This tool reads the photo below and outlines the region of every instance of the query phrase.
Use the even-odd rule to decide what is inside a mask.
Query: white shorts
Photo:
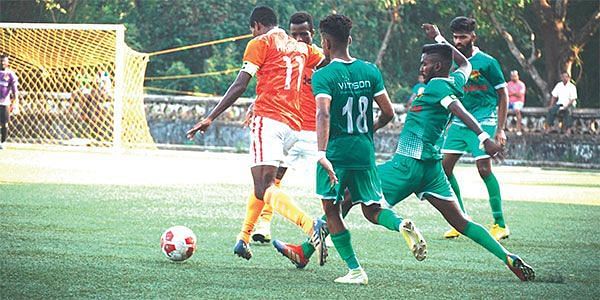
[[[315,131],[309,131],[304,130],[297,132],[295,132],[296,136],[296,140],[294,144],[288,145],[284,148],[286,156],[286,159],[283,166],[288,167],[296,168],[302,165],[303,162],[307,162],[311,167],[314,167],[314,164],[317,160],[317,136]]]
[[[509,108],[511,110],[522,110],[524,106],[524,102],[513,102],[509,103]]]
[[[253,166],[262,165],[270,165],[278,167],[285,161],[285,154],[284,149],[293,147],[297,140],[296,133],[286,124],[269,118],[258,116],[254,116],[251,123],[250,142],[250,154]]]

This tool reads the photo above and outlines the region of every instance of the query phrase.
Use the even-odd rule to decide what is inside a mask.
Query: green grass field
[[[401,298],[487,298],[502,299],[525,298],[556,298],[593,299],[600,295],[599,227],[600,223],[600,206],[563,203],[530,202],[528,193],[523,193],[521,201],[505,201],[504,208],[512,233],[511,238],[502,242],[508,249],[520,255],[536,269],[536,282],[522,283],[495,257],[468,239],[445,240],[440,236],[447,228],[443,219],[429,204],[409,198],[395,208],[398,213],[414,220],[428,240],[429,256],[424,262],[418,262],[412,257],[400,235],[370,224],[355,210],[348,218],[357,255],[369,275],[369,286],[350,286],[334,284],[333,279],[346,273],[345,266],[333,248],[328,262],[323,268],[312,263],[304,270],[298,270],[270,246],[253,246],[254,257],[248,262],[233,255],[232,248],[243,217],[246,196],[250,188],[249,182],[233,178],[230,183],[190,180],[174,184],[160,170],[154,174],[158,179],[147,184],[115,184],[103,176],[93,184],[72,184],[76,178],[56,177],[49,165],[20,163],[19,157],[29,156],[34,161],[47,161],[53,153],[13,151],[0,159],[0,169],[10,171],[0,175],[0,299],[27,298],[360,298],[380,299]],[[187,225],[199,238],[198,249],[192,258],[182,263],[172,263],[163,256],[158,245],[161,232],[173,225]],[[588,194],[600,188],[597,172],[572,172],[557,169],[554,175],[581,176],[571,186],[566,178],[558,188],[565,195],[579,194],[583,202],[597,204],[600,194]],[[291,184],[285,188],[313,216],[320,214],[320,207],[307,186]],[[274,237],[289,241],[301,241],[303,237],[299,229],[277,216],[273,225]],[[475,220],[485,224],[491,221],[487,200],[467,197],[466,204]],[[211,174],[194,168],[207,162],[191,161],[183,168],[203,178]],[[527,175],[537,186],[547,173],[541,169],[538,177]],[[100,167],[87,173],[89,178],[104,174]],[[28,167],[36,176],[21,176]],[[501,168],[500,174],[511,174],[512,168]],[[77,160],[84,166],[89,160]],[[464,172],[473,166],[461,166]]]

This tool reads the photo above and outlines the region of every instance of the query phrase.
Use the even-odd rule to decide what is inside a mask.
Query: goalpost
[[[126,148],[152,147],[154,143],[147,124],[143,102],[143,84],[148,55],[134,51],[125,44],[124,25],[17,23],[0,23],[0,52],[9,54],[10,68],[14,70],[19,80],[19,111],[11,116],[8,142],[35,144],[85,145],[105,147]]]

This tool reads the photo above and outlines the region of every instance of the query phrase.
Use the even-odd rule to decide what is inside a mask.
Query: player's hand
[[[10,114],[18,114],[19,112],[19,105],[15,103],[13,103],[10,107],[10,111],[9,109]]]
[[[502,146],[502,147],[506,145],[506,141],[507,141],[506,135],[503,129],[498,129],[495,134],[495,142]]]
[[[331,163],[326,157],[323,157],[318,160],[318,161],[321,165],[328,173],[329,179],[330,179],[330,183],[332,186],[338,183],[338,179]]]
[[[253,111],[254,104],[253,103],[249,106],[244,119],[242,123],[243,125],[243,127],[249,127],[251,123],[254,116]]]
[[[187,131],[186,135],[189,140],[193,139],[195,135],[198,131],[203,134],[208,128],[212,123],[212,119],[207,118],[200,121],[194,125],[191,129]]]
[[[433,39],[435,39],[436,36],[441,35],[439,30],[437,26],[433,24],[430,24],[426,23],[422,25],[422,27],[424,30],[428,38]]]
[[[493,160],[497,163],[502,162],[504,159],[503,147],[488,138],[483,142],[484,148],[486,153],[491,156]]]

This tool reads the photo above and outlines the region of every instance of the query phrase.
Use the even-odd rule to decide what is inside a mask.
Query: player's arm
[[[507,116],[508,102],[508,94],[506,86],[504,86],[496,90],[498,98],[498,106],[497,111],[498,119],[498,123],[495,135],[495,139],[499,144],[504,145],[506,144],[506,136],[504,130]]]
[[[502,147],[493,141],[487,133],[483,131],[480,125],[472,115],[466,110],[462,104],[458,99],[448,96],[441,101],[442,105],[446,106],[449,111],[455,116],[461,120],[467,127],[476,133],[480,141],[483,145],[486,152],[495,159],[503,159]]]
[[[435,40],[436,42],[446,44],[450,46],[452,50],[454,62],[458,65],[457,71],[462,72],[468,79],[472,70],[472,67],[470,63],[467,58],[442,36],[437,26],[433,24],[426,24],[428,23],[422,25],[422,27],[425,31],[426,35],[430,38]]]
[[[18,80],[15,74],[13,72],[13,80],[11,86],[11,91],[13,99],[13,101],[11,105],[11,112],[16,113],[18,113],[19,107],[18,88]]]
[[[387,93],[388,92],[383,92],[383,93],[375,96],[374,99],[380,109],[381,112],[374,124],[373,130],[376,131],[383,127],[387,124],[393,119],[394,115],[394,111],[393,106]]]
[[[252,77],[252,75],[246,72],[241,71],[235,80],[228,89],[223,97],[216,106],[205,119],[202,120],[195,124],[187,133],[187,137],[191,140],[198,131],[202,133],[211,125],[212,121],[222,114],[225,110],[231,106],[245,91]]]
[[[316,125],[318,152],[318,161],[328,173],[332,185],[338,182],[338,179],[331,163],[326,156],[326,151],[329,139],[330,123],[330,110],[331,96],[323,94],[319,94],[315,96],[316,102]]]

